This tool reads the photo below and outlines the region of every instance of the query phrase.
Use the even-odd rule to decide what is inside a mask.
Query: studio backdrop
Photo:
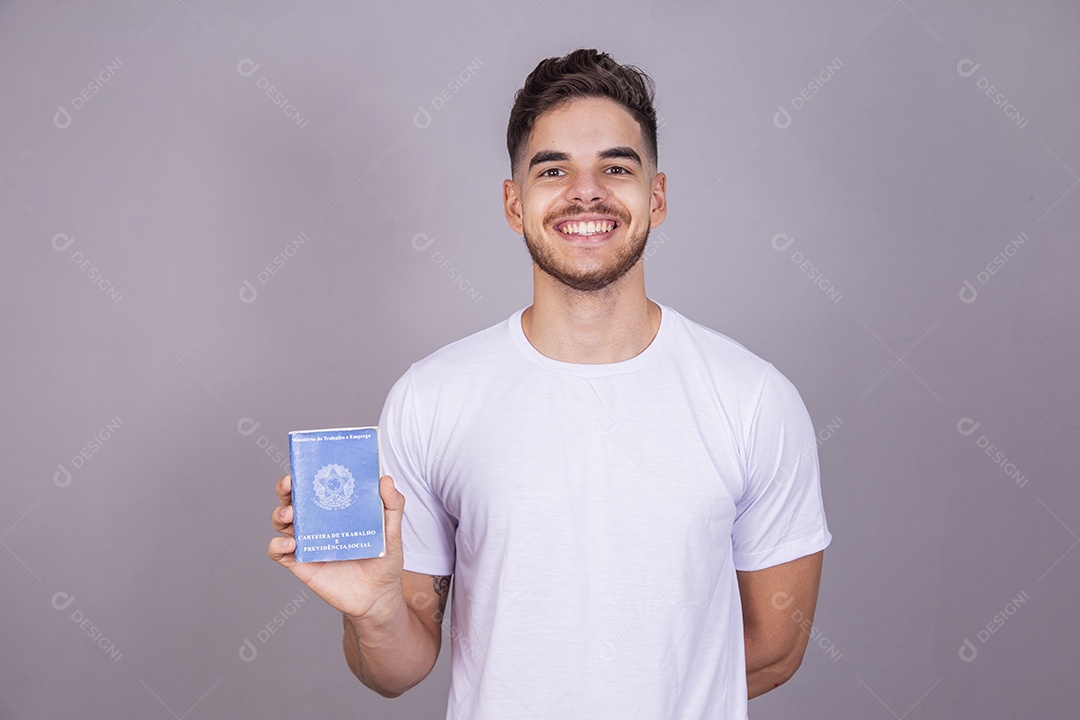
[[[267,556],[275,482],[288,471],[287,431],[376,424],[387,391],[409,365],[448,343],[502,321],[531,302],[531,259],[503,216],[501,182],[510,175],[504,135],[514,93],[540,59],[592,46],[645,70],[657,81],[659,168],[668,175],[668,219],[651,233],[644,260],[648,296],[732,338],[772,363],[797,386],[815,424],[825,507],[834,540],[826,552],[816,618],[794,618],[810,636],[803,666],[788,684],[750,703],[752,718],[1073,718],[1077,701],[1080,494],[1073,452],[1080,438],[1077,326],[1080,204],[1080,5],[1063,1],[603,2],[400,3],[156,1],[0,4],[0,226],[3,240],[2,389],[4,481],[0,517],[0,577],[4,591],[0,718],[444,717],[454,619],[446,619],[441,657],[428,679],[399,699],[385,700],[355,681],[342,658],[341,617]],[[544,708],[522,707],[520,718],[544,718]]]

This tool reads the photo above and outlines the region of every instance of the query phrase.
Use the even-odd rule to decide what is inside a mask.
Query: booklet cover
[[[380,557],[385,555],[383,506],[379,492],[381,472],[378,427],[362,427],[289,432],[289,441],[292,481],[293,524],[296,543],[295,558],[300,562],[328,561]]]

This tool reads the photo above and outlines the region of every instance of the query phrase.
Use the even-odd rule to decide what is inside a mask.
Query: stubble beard
[[[650,228],[646,227],[641,233],[632,237],[610,264],[592,271],[584,272],[575,272],[572,268],[560,263],[554,251],[550,246],[531,238],[528,231],[523,231],[524,240],[533,261],[540,270],[568,288],[583,292],[594,292],[604,289],[624,276],[641,260],[647,243]]]

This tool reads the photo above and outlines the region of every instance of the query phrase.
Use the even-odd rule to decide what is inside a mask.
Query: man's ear
[[[652,186],[650,217],[650,228],[656,227],[662,223],[666,216],[667,211],[666,196],[666,175],[660,171],[653,179]]]
[[[504,180],[503,189],[504,212],[508,223],[512,230],[518,234],[523,234],[523,226],[521,200],[518,185],[511,179]]]

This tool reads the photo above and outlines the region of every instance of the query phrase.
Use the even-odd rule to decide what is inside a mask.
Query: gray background
[[[0,717],[442,717],[449,680],[448,641],[432,676],[399,700],[385,701],[352,679],[341,656],[339,616],[265,556],[287,430],[375,423],[388,389],[413,361],[458,338],[497,323],[531,301],[531,262],[501,212],[505,125],[514,92],[540,58],[597,46],[652,73],[659,87],[660,167],[669,175],[669,217],[651,238],[646,281],[650,296],[737,340],[775,365],[798,386],[818,429],[825,504],[835,541],[827,552],[819,608],[803,666],[790,684],[750,704],[754,718],[902,718],[1073,717],[1077,700],[1080,495],[1070,451],[1078,444],[1076,229],[1080,216],[1079,8],[1075,2],[781,2],[700,4],[537,2],[378,4],[161,2],[0,5],[0,220],[3,230],[3,453],[6,463],[0,522],[4,652],[0,657]],[[1009,107],[985,94],[993,84]]]

